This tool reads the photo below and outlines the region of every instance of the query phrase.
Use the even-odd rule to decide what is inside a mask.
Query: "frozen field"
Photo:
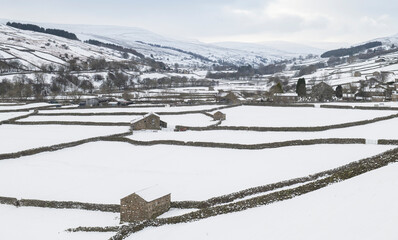
[[[395,240],[398,233],[396,225],[398,214],[398,196],[395,191],[398,187],[398,164],[394,164],[365,174],[289,200],[251,209],[241,212],[218,216],[194,222],[175,225],[167,225],[156,228],[147,228],[140,232],[131,235],[128,240],[186,239],[199,240],[205,239],[214,240],[224,239],[237,240],[245,239],[256,240],[272,239],[277,240],[295,239],[304,240],[320,240],[351,239],[372,240],[376,239]]]
[[[398,123],[398,118],[387,120],[360,126],[316,132],[267,132],[245,131],[216,130],[208,131],[188,131],[184,132],[164,131],[159,131],[155,132],[151,131],[138,131],[128,138],[135,140],[145,141],[158,140],[170,140],[189,141],[212,142],[226,143],[249,144],[267,143],[294,140],[316,139],[333,138],[361,138],[378,140],[376,139],[398,139],[397,129]]]
[[[139,115],[125,116],[127,115],[101,116],[42,116],[33,116],[19,120],[21,122],[45,122],[54,121],[77,122],[85,122],[118,123],[130,123],[131,121],[140,117]],[[169,128],[173,128],[175,125],[194,126],[207,126],[215,123],[213,119],[203,114],[185,114],[183,115],[164,115],[160,116],[161,120],[167,122]]]
[[[321,171],[330,169],[386,151],[394,146],[364,145],[318,145],[259,150],[236,150],[193,147],[161,146],[145,147],[116,142],[96,142],[62,150],[9,160],[0,161],[0,196],[7,196],[21,198],[30,198],[46,200],[62,200],[101,203],[119,203],[120,199],[134,192],[153,185],[159,184],[172,193],[172,200],[203,200],[213,197],[238,191],[248,188],[304,176]],[[335,153],[343,153],[336,157]]]
[[[49,125],[10,125],[0,125],[1,143],[0,154],[20,151],[35,148],[69,142],[76,141],[83,139],[99,136],[102,136],[127,132],[130,127],[114,127],[80,126],[71,126]]]
[[[219,105],[202,105],[198,106],[192,106],[170,107],[140,107],[110,108],[91,108],[85,109],[87,108],[77,109],[55,110],[45,110],[39,112],[41,113],[101,113],[124,112],[136,112],[140,113],[159,112],[176,112],[195,111],[210,110],[221,106]]]
[[[25,239],[58,240],[89,240],[108,239],[115,233],[71,233],[65,232],[65,230],[72,227],[87,226],[112,226],[119,224],[119,214],[90,211],[74,210],[50,209],[37,208],[27,207],[17,208],[13,206],[4,205],[0,205],[0,226],[2,226],[0,233],[0,239],[18,240]]]
[[[226,118],[227,120],[222,123],[222,126],[247,126],[270,127],[299,127],[322,126],[344,123],[369,119],[396,114],[397,111],[358,110],[312,108],[302,107],[304,108],[284,107],[266,107],[246,106],[234,107],[236,108],[223,109],[222,112],[226,114]]]

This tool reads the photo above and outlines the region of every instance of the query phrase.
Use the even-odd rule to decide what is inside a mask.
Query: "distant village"
[[[256,87],[256,83],[248,81],[232,81],[228,83],[228,88],[217,89],[215,86],[190,88],[174,89],[156,89],[143,91],[131,92],[127,94],[113,95],[101,95],[101,97],[83,99],[79,102],[79,106],[84,107],[115,106],[126,106],[132,104],[162,104],[181,105],[204,104],[216,103],[223,104],[258,103],[269,103],[282,104],[300,102],[337,102],[341,101],[352,102],[375,102],[398,101],[398,79],[393,72],[375,72],[370,76],[363,76],[363,79],[358,81],[345,83],[335,86],[331,86],[324,82],[319,82],[315,84],[306,84],[304,79],[304,86],[305,91],[300,91],[299,82],[296,86],[296,91],[292,90],[287,92],[283,91],[281,86],[275,85],[268,91],[260,90]],[[361,72],[357,71],[354,74],[355,77],[362,77]]]

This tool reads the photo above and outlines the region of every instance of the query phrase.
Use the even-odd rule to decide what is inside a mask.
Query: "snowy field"
[[[161,120],[166,122],[168,124],[168,128],[173,130],[175,125],[179,125],[197,127],[203,127],[211,125],[216,123],[218,122],[213,121],[213,119],[203,114],[186,114],[182,115],[161,115],[160,118]]]
[[[140,107],[110,108],[86,108],[78,109],[56,110],[45,110],[39,112],[41,113],[92,113],[96,113],[129,112],[135,113],[164,112],[176,112],[195,111],[210,110],[219,107],[221,107],[221,105],[202,105],[198,106],[192,106],[170,107]]]
[[[203,200],[249,188],[305,176],[334,168],[381,153],[397,147],[393,146],[356,144],[297,146],[258,150],[247,150],[159,145],[151,146],[137,146],[120,142],[94,142],[56,151],[0,161],[0,196],[33,199],[118,204],[121,198],[150,186],[159,185],[171,193],[172,201]],[[133,235],[127,239],[253,239],[316,239],[390,239],[398,233],[395,227],[398,209],[394,203],[398,200],[392,190],[398,187],[396,173],[398,163],[293,199],[235,213],[213,217],[196,222],[145,229]],[[392,119],[366,125],[318,132],[276,132],[230,131],[222,130],[174,132],[174,125],[197,126],[206,126],[217,123],[203,113],[202,114],[160,115],[160,119],[168,123],[168,128],[160,131],[136,131],[128,138],[141,141],[164,140],[196,141],[247,144],[265,143],[303,139],[336,138],[398,139],[395,129],[398,124],[398,119]],[[65,229],[81,226],[119,226],[119,214],[76,210],[48,209],[0,205],[0,226],[10,226],[0,232],[0,239],[69,239],[73,240],[108,239],[116,233],[66,233]],[[396,114],[396,111],[358,110],[311,108],[241,106],[220,110],[228,116],[223,126],[259,126],[267,127],[322,126],[363,120]],[[127,132],[129,127],[76,126],[58,125],[19,125],[5,124],[0,126],[1,141],[0,154],[80,140],[87,138]],[[48,110],[39,111],[43,113],[138,112],[175,112],[209,110],[219,106],[172,107],[118,108]],[[47,116],[35,115],[19,121],[129,122],[139,116],[116,115],[112,116]],[[172,209],[159,218],[179,215],[190,212],[195,209]],[[28,114],[28,112],[0,113],[0,121]],[[19,108],[28,106],[0,106],[0,108]]]
[[[159,146],[145,147],[116,142],[96,142],[62,150],[9,160],[0,161],[0,196],[49,200],[77,201],[99,203],[119,203],[120,199],[132,193],[153,185],[159,184],[172,193],[172,200],[203,200],[253,187],[304,176],[321,171],[330,169],[386,151],[394,146],[366,145],[323,145],[288,147],[275,149],[255,150],[241,150],[172,146]],[[336,157],[335,153],[343,153]]]
[[[143,141],[160,140],[169,140],[190,141],[209,142],[247,144],[252,144],[276,142],[295,140],[315,139],[336,138],[361,138],[378,140],[376,139],[398,139],[398,135],[396,131],[398,124],[398,118],[394,118],[394,119],[382,121],[365,125],[317,132],[267,132],[245,131],[216,130],[206,131],[187,131],[183,132],[165,131],[136,131],[133,136],[129,136],[130,139]]]
[[[60,240],[89,240],[108,239],[115,233],[70,233],[64,231],[67,229],[82,226],[114,226],[119,224],[119,214],[115,213],[108,213],[91,211],[75,210],[52,209],[25,207],[17,208],[13,206],[4,205],[0,205],[0,226],[2,226],[0,233],[0,239],[18,240],[23,239]]]
[[[0,121],[3,121],[18,117],[26,115],[32,112],[11,112],[1,113],[0,111]]]
[[[358,110],[312,108],[302,107],[304,108],[284,107],[268,107],[246,106],[234,107],[236,108],[223,109],[222,112],[226,114],[226,121],[223,121],[222,126],[247,126],[270,127],[300,127],[323,126],[350,122],[371,119],[378,117],[386,116],[396,114],[397,111]]]
[[[18,110],[29,109],[31,109],[41,107],[49,107],[54,106],[54,104],[44,103],[30,103],[32,104],[18,105],[12,106],[8,106],[0,105],[0,111]]]
[[[40,116],[30,116],[30,117],[19,120],[19,122],[49,122],[53,121],[74,122],[98,122],[105,123],[103,122],[110,123],[128,123],[132,121],[134,119],[139,117],[141,116],[128,116],[124,115],[104,116],[51,116],[42,116],[38,115]]]
[[[80,140],[93,137],[115,134],[127,132],[130,127],[120,127],[76,126],[45,125],[10,125],[0,125],[1,143],[0,154],[20,151],[35,148]]]
[[[324,104],[320,104],[320,105],[345,106],[354,106],[373,107],[398,107],[398,102],[332,102],[334,103]]]
[[[258,240],[270,239],[277,240],[295,239],[306,240],[320,240],[351,239],[372,240],[376,239],[395,240],[398,235],[396,224],[398,216],[398,196],[394,190],[398,188],[398,164],[394,164],[365,174],[289,200],[275,203],[269,205],[251,209],[241,212],[218,216],[190,223],[184,223],[176,225],[167,225],[156,228],[148,228],[131,235],[127,240],[151,240],[166,239],[217,240],[222,239],[239,240],[243,239]]]
[[[131,121],[141,117],[133,115],[132,116],[120,115],[114,115],[112,116],[33,116],[19,120],[19,122],[46,122],[53,121],[76,122],[90,122],[113,123],[130,123]],[[162,121],[168,122],[168,128],[173,129],[175,125],[193,126],[197,126],[199,127],[211,125],[216,123],[213,119],[203,114],[186,114],[182,115],[163,115],[160,117]]]
[[[0,106],[5,105],[19,105],[19,103],[7,102],[9,103],[5,102],[0,102]]]

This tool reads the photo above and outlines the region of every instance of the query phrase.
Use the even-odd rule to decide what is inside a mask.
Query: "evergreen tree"
[[[338,98],[342,98],[343,96],[343,89],[341,85],[338,85],[336,89],[336,97]]]
[[[299,97],[305,97],[306,95],[306,83],[304,78],[299,78],[296,86],[296,93],[297,93]]]

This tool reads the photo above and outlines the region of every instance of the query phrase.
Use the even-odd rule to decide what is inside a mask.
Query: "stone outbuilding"
[[[160,120],[160,116],[154,113],[149,113],[141,117],[136,119],[132,121],[131,122],[131,126],[132,130],[142,130],[146,129],[151,130],[159,130],[162,128],[167,128],[167,123],[163,121]]]
[[[216,97],[217,102],[223,103],[226,104],[237,104],[241,103],[241,99],[242,100],[237,94],[238,93],[232,92],[220,92]]]
[[[360,71],[355,71],[354,73],[354,77],[361,77],[362,75]]]
[[[142,221],[155,218],[160,215],[166,212],[170,209],[171,199],[171,194],[158,186],[153,186],[134,193],[125,197],[121,199],[120,212],[120,222],[129,222]]]
[[[213,114],[213,119],[216,120],[220,121],[221,120],[226,120],[226,114],[225,114],[220,111],[218,111]]]

